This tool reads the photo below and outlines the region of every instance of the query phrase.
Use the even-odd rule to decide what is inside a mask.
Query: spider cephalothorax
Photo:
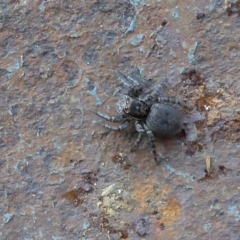
[[[125,114],[127,117],[138,120],[141,120],[146,118],[149,112],[150,108],[147,103],[139,99],[134,98],[127,96],[123,96],[119,101],[117,105],[118,112],[121,113]]]
[[[160,87],[156,88],[152,93],[148,94],[144,97],[141,97],[142,91],[142,86],[135,80],[121,73],[117,73],[125,86],[129,87],[128,95],[121,96],[117,104],[117,110],[119,114],[117,116],[111,117],[99,111],[94,111],[97,115],[111,122],[122,122],[122,124],[118,127],[106,124],[103,124],[103,126],[109,129],[117,131],[121,131],[125,129],[129,126],[129,121],[134,121],[135,128],[139,134],[137,139],[132,147],[136,147],[140,142],[144,133],[148,135],[151,143],[152,149],[152,153],[154,154],[154,158],[157,164],[159,163],[157,156],[156,150],[156,146],[153,134],[158,135],[164,137],[171,137],[175,135],[181,131],[182,123],[182,112],[180,106],[180,102],[174,99],[169,98],[165,97],[160,97]]]

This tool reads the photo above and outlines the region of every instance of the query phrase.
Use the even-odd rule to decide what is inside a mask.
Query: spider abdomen
[[[181,131],[182,121],[182,113],[179,108],[166,104],[156,103],[151,106],[151,107],[148,115],[146,119],[146,122],[149,128],[156,135],[163,137],[171,137],[175,135],[179,132]]]

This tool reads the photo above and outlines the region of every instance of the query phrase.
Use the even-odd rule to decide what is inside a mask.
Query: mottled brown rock
[[[33,1],[13,0],[0,2],[0,149],[1,153],[0,168],[1,179],[0,183],[1,220],[0,239],[17,239],[83,239],[149,239],[153,240],[166,239],[211,239],[240,240],[239,174],[240,164],[239,136],[240,124],[239,44],[240,40],[239,1],[171,1],[163,0],[55,1]],[[170,158],[156,167],[147,140],[134,152],[129,151],[136,137],[134,127],[123,133],[109,132],[98,125],[90,109],[98,109],[111,115],[116,115],[115,104],[119,96],[126,91],[115,74],[116,70],[137,79],[151,90],[161,83],[163,88],[162,95],[176,98],[193,107],[185,111],[186,135],[167,140],[156,139],[158,151]],[[211,156],[211,165],[215,175],[202,182],[197,181],[206,177],[206,156]]]

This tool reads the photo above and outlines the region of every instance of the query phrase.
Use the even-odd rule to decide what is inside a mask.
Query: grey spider
[[[144,133],[147,134],[151,143],[152,153],[153,153],[156,164],[160,164],[159,163],[157,156],[155,140],[153,135],[156,135],[167,138],[175,135],[181,131],[182,125],[182,116],[181,105],[179,101],[171,98],[165,97],[160,97],[160,86],[144,97],[141,97],[143,90],[142,86],[137,81],[130,77],[119,72],[117,73],[123,84],[129,88],[128,94],[121,96],[117,104],[117,110],[119,114],[116,116],[110,116],[106,114],[99,111],[94,111],[94,113],[108,121],[113,122],[122,122],[120,126],[114,126],[106,124],[100,124],[108,129],[116,131],[123,131],[129,126],[129,122],[134,121],[135,129],[139,133],[137,138],[134,144],[132,149],[136,147],[141,141]]]

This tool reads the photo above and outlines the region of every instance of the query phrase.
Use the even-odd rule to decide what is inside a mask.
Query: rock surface
[[[1,179],[0,183],[1,221],[0,238],[4,240],[28,239],[65,240],[147,239],[151,240],[168,239],[186,240],[191,239],[205,239],[240,240],[240,187],[239,183],[240,155],[240,81],[239,77],[240,47],[240,23],[238,13],[238,1],[196,1],[156,0],[48,1],[11,0],[0,3],[0,147],[1,154],[0,167]],[[157,150],[169,158],[157,167],[150,152],[151,147],[146,136],[141,145],[133,152],[129,152],[137,136],[133,126],[123,132],[111,132],[96,124],[100,120],[89,109],[97,109],[111,115],[116,114],[115,103],[124,89],[114,73],[115,69],[133,77],[152,89],[162,83],[164,96],[174,97],[193,107],[185,115],[188,128],[182,136],[167,140],[157,139]]]

